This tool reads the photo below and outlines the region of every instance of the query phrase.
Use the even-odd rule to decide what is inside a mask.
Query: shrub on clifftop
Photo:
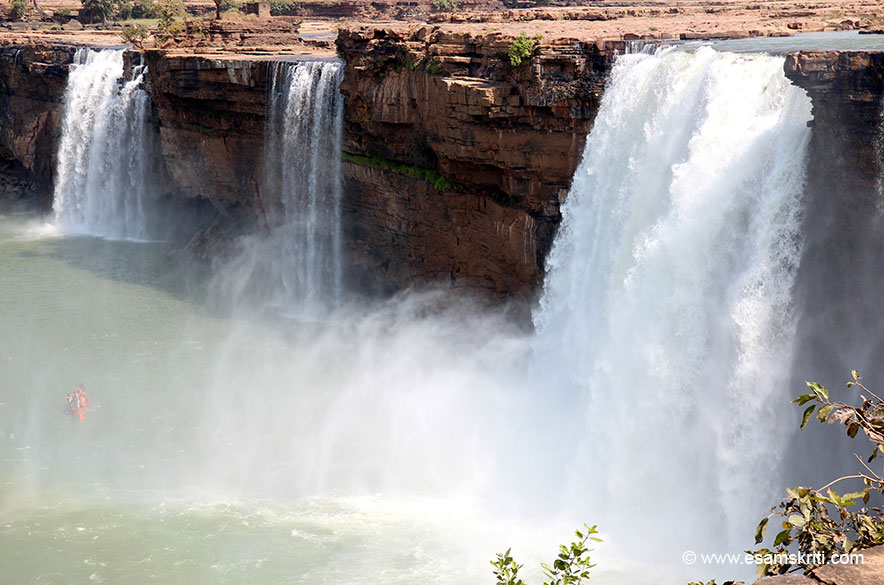
[[[159,19],[158,26],[159,32],[158,36],[168,38],[180,32],[183,28],[178,19],[185,15],[185,9],[182,0],[158,0],[153,4],[153,9]]]
[[[153,0],[135,0],[132,10],[132,18],[139,19],[149,19],[158,17],[155,12]]]
[[[125,42],[137,48],[142,48],[143,42],[149,37],[149,30],[143,25],[137,24],[124,27],[120,34],[121,39]]]
[[[11,15],[14,20],[22,20],[26,12],[27,6],[26,0],[13,0],[12,5],[12,11]]]
[[[459,10],[461,6],[461,0],[432,0],[432,6],[434,11],[439,12],[451,12]]]
[[[542,39],[542,35],[536,35],[533,39],[528,37],[525,33],[521,33],[512,43],[507,54],[508,61],[513,67],[517,67],[531,60],[537,47],[537,43]]]
[[[79,18],[81,22],[88,23],[100,22],[105,23],[114,16],[116,2],[113,0],[81,0],[82,8],[79,13]]]

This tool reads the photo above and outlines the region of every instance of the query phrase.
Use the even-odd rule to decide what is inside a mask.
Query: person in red
[[[91,404],[90,400],[86,394],[82,384],[75,390],[72,401],[70,394],[68,400],[68,401],[72,414],[78,416],[80,420],[84,420],[85,413],[87,409]]]

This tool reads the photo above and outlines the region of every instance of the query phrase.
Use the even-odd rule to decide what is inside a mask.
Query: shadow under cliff
[[[795,294],[798,323],[790,391],[794,397],[807,391],[803,381],[818,381],[828,387],[833,400],[856,404],[859,399],[858,389],[844,387],[852,369],[858,370],[872,391],[884,387],[884,208],[881,190],[881,96],[884,91],[884,62],[876,56],[813,53],[802,53],[787,65],[787,75],[809,92],[814,104],[813,133],[809,150],[804,229],[804,251],[798,275]],[[853,455],[854,451],[865,460],[872,448],[863,436],[851,441],[839,425],[821,425],[812,420],[804,430],[796,433],[789,447],[784,473],[788,484],[820,486],[840,476],[855,472],[859,466]],[[798,429],[802,409],[795,408],[794,419],[783,422]],[[819,59],[831,64],[825,70],[811,67]]]

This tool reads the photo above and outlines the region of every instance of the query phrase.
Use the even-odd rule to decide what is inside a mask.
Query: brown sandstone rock
[[[862,556],[862,561],[857,563],[843,564],[836,565],[830,564],[817,569],[814,573],[817,578],[832,585],[881,585],[884,581],[884,547],[879,546],[856,553]]]
[[[387,277],[406,285],[419,275],[432,280],[445,274],[500,296],[511,294],[527,300],[541,281],[544,261],[560,216],[558,207],[568,188],[597,108],[605,79],[620,43],[582,43],[573,39],[558,39],[553,43],[541,44],[537,55],[526,65],[515,69],[502,59],[514,37],[500,34],[470,35],[420,25],[405,29],[345,29],[339,35],[338,48],[347,63],[342,91],[347,97],[345,151],[355,154],[380,157],[438,171],[462,188],[455,200],[480,206],[491,202],[511,219],[499,221],[519,228],[501,239],[469,231],[458,237],[457,257],[447,243],[445,253],[409,255],[407,250],[433,231],[412,235],[408,248],[380,245],[390,226],[371,222],[364,230],[380,229],[377,237],[363,237],[363,258],[387,258],[388,265],[402,265]],[[378,176],[382,171],[372,171],[370,180],[353,164],[344,169],[356,190],[367,189],[382,200],[399,200]],[[442,218],[429,208],[419,206],[414,222],[430,225]],[[463,229],[467,215],[458,214],[442,222],[452,230]]]
[[[766,578],[756,581],[755,585],[818,585],[822,583],[829,585],[881,585],[884,581],[884,545],[856,552],[856,554],[861,555],[861,561],[848,564],[828,564],[814,571],[815,579],[801,575],[786,575]]]
[[[803,292],[797,336],[805,348],[797,354],[794,371],[841,371],[845,366],[843,360],[855,362],[856,356],[844,356],[844,348],[852,347],[853,335],[868,323],[884,319],[884,309],[876,295],[869,292],[884,289],[884,275],[881,270],[881,255],[884,248],[884,232],[881,228],[882,198],[878,144],[884,91],[884,53],[824,51],[805,51],[786,57],[785,75],[809,94],[813,108],[812,135],[808,151],[803,250],[796,289]],[[831,303],[830,298],[852,298],[852,304]]]
[[[22,169],[31,173],[31,178],[44,196],[50,191],[55,167],[55,151],[59,134],[67,76],[67,66],[72,60],[76,47],[28,44],[20,46],[10,45],[0,47],[0,128],[0,159],[15,161]]]
[[[239,213],[259,220],[263,218],[259,191],[267,88],[268,62],[253,60],[215,59],[204,57],[166,56],[156,50],[145,53],[150,69],[149,90],[156,104],[161,143],[161,150],[165,165],[178,193],[184,196],[207,199],[224,215]]]
[[[503,206],[486,197],[468,192],[439,191],[426,181],[345,162],[345,241],[367,288],[395,290],[409,284],[440,283],[450,288],[482,292],[497,298],[513,298],[523,301],[536,283],[539,248],[537,242],[538,227],[534,218],[517,210]]]
[[[809,577],[802,575],[781,575],[783,576],[770,577],[761,579],[755,582],[755,585],[819,585],[819,582]]]

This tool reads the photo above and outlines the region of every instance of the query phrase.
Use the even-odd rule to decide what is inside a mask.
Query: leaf
[[[796,527],[803,527],[806,523],[804,517],[796,514],[788,516],[788,523]]]
[[[756,529],[755,534],[755,543],[758,544],[763,541],[767,525],[771,517],[768,517],[761,520]]]
[[[854,380],[855,381],[859,381],[860,377],[858,371],[854,369],[854,370],[851,371],[851,374]]]
[[[804,429],[808,422],[813,411],[816,407],[816,405],[811,405],[804,411],[800,428]]]
[[[759,563],[756,568],[756,574],[759,579],[765,577],[769,575],[769,564]]]
[[[823,399],[828,400],[829,396],[827,388],[816,382],[806,382],[806,384],[819,398]]]
[[[826,491],[829,497],[836,505],[843,507],[845,506],[844,499],[835,492],[830,488]]]
[[[821,422],[826,422],[830,413],[834,410],[835,406],[833,405],[828,405],[821,408],[818,413],[818,420]]]
[[[777,534],[774,542],[774,546],[778,546],[781,544],[788,544],[791,539],[791,529],[785,529]]]
[[[854,492],[842,495],[842,499],[848,503],[845,505],[851,505],[854,503],[853,500],[860,499],[867,501],[869,493],[868,489],[858,492]]]

